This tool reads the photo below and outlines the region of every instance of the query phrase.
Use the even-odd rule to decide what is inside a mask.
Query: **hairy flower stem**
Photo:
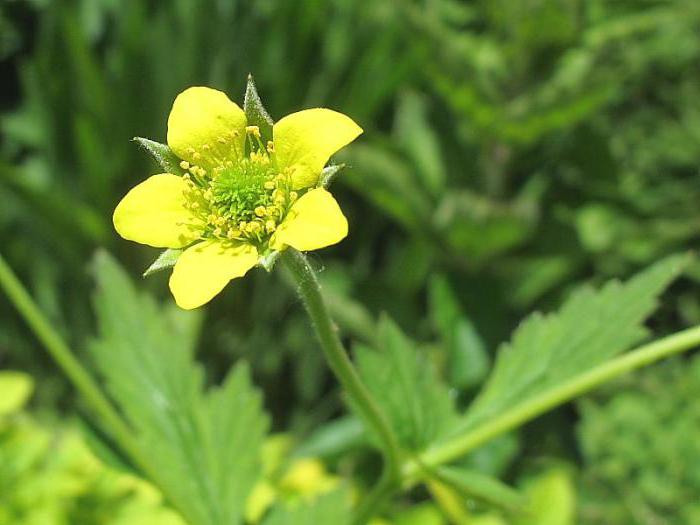
[[[0,254],[0,286],[6,293],[11,302],[25,320],[32,331],[87,403],[92,412],[98,417],[100,422],[138,469],[159,486],[160,474],[150,467],[150,461],[144,455],[132,431],[108,399],[98,384],[80,362],[58,333],[42,313],[10,267]],[[187,509],[182,507],[177,499],[160,486],[172,506],[186,518],[191,518],[188,514]]]
[[[463,456],[499,435],[519,427],[538,416],[602,384],[631,371],[651,364],[662,359],[700,346],[700,325],[676,333],[638,348],[602,364],[552,389],[532,398],[473,429],[444,443],[437,445],[422,455],[419,462],[406,463],[403,469],[404,486],[409,486],[417,481],[424,473],[424,465],[434,467],[449,463]]]
[[[296,283],[298,292],[303,300],[307,313],[311,319],[328,364],[355,408],[360,412],[365,423],[370,425],[381,441],[385,459],[385,471],[376,489],[368,497],[373,503],[360,513],[370,517],[372,509],[379,505],[386,494],[391,492],[390,487],[397,485],[401,459],[397,439],[385,416],[361,380],[338,336],[335,326],[330,317],[321,293],[320,285],[315,272],[304,255],[296,250],[289,248],[283,254],[281,259]],[[356,520],[358,524],[363,522]]]

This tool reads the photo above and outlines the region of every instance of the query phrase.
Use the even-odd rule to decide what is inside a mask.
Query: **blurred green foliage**
[[[333,189],[349,218],[352,232],[346,242],[315,257],[334,316],[344,333],[370,348],[387,332],[374,321],[385,310],[452,389],[458,402],[469,401],[486,376],[496,347],[528,311],[558,305],[579,282],[629,274],[668,254],[693,248],[700,232],[700,4],[695,0],[423,0],[231,1],[5,0],[0,3],[0,55],[5,93],[0,104],[0,238],[4,254],[49,316],[75,348],[86,348],[94,329],[88,262],[96,248],[104,245],[138,276],[158,252],[119,240],[111,229],[111,211],[127,189],[158,169],[130,138],[140,135],[163,141],[168,110],[177,92],[192,84],[221,88],[241,104],[246,74],[252,72],[273,119],[302,107],[329,106],[357,119],[367,133],[339,159],[351,166],[339,175]],[[471,458],[515,481],[540,457],[556,456],[580,467],[586,488],[582,515],[591,521],[605,511],[609,523],[648,523],[629,511],[630,502],[596,489],[600,486],[623,488],[635,506],[653,513],[675,508],[681,523],[695,512],[683,489],[699,477],[689,461],[682,479],[665,471],[675,460],[660,453],[637,459],[624,451],[668,434],[679,454],[690,446],[691,435],[668,428],[674,404],[690,398],[691,372],[678,365],[653,370],[620,394],[599,410],[586,407],[578,436],[570,429],[575,414],[567,408],[535,424],[535,430],[491,444]],[[255,270],[246,281],[236,282],[207,308],[199,345],[208,378],[219,381],[236,359],[247,359],[276,425],[301,437],[338,414],[340,403],[295,297],[277,278]],[[39,379],[35,405],[72,413],[75,407],[68,389],[8,304],[0,300],[0,367],[26,370]],[[684,282],[672,289],[654,325],[660,334],[700,320],[697,264]],[[353,421],[334,422],[314,436],[324,440],[324,458],[337,469],[338,450],[357,449],[362,440]],[[639,406],[664,394],[669,412],[640,413]],[[166,296],[164,275],[141,282],[141,288]],[[596,428],[627,427],[610,441],[596,437]],[[675,386],[667,391],[649,387],[665,378]],[[608,465],[606,457],[620,458],[621,465]]]
[[[5,525],[183,525],[182,520],[174,513],[163,506],[161,496],[151,486],[132,475],[115,471],[102,465],[89,450],[74,422],[70,424],[53,422],[50,426],[22,410],[33,387],[31,378],[18,372],[0,371],[0,396],[4,405],[0,415],[0,524]],[[13,400],[11,408],[8,400]]]
[[[658,366],[656,370],[644,371],[638,380],[623,382],[609,392],[580,402],[582,419],[578,427],[584,461],[582,489],[589,501],[583,509],[581,518],[584,523],[594,523],[603,519],[611,523],[638,523],[642,525],[661,523],[677,525],[695,523],[700,519],[700,504],[697,497],[700,490],[700,443],[697,438],[700,433],[700,412],[697,402],[700,391],[700,358],[696,356],[689,362],[677,360]]]

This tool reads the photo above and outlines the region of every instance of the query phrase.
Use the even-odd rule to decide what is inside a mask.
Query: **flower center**
[[[183,161],[180,166],[188,172],[184,176],[190,185],[186,192],[187,206],[205,225],[203,238],[226,240],[243,240],[262,248],[284,218],[298,195],[292,188],[291,171],[278,169],[274,160],[274,145],[271,141],[263,147],[258,128],[250,125],[246,130],[248,153],[235,151],[227,158],[222,159],[212,155],[210,147],[203,146],[204,154],[192,151],[192,159],[205,158],[210,167],[208,171],[199,166]]]

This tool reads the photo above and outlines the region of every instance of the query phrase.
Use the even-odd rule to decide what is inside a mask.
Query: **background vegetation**
[[[0,58],[4,91],[0,109],[0,250],[74,349],[88,348],[96,334],[94,252],[105,247],[135,278],[153,261],[158,251],[121,241],[111,228],[111,211],[127,189],[157,169],[151,159],[130,140],[137,135],[164,141],[167,115],[174,96],[190,84],[217,87],[241,103],[249,71],[273,119],[304,107],[327,106],[353,116],[366,133],[338,158],[352,167],[340,175],[333,189],[349,218],[352,233],[344,243],[313,256],[334,314],[344,336],[371,346],[381,334],[388,315],[435,365],[459,403],[469,402],[490,370],[495,350],[529,311],[556,309],[576,285],[630,275],[664,256],[694,248],[700,235],[700,6],[696,0],[378,0],[233,1],[3,0],[0,4]],[[557,495],[562,508],[550,523],[683,524],[700,522],[700,411],[700,361],[692,357],[652,367],[541,419],[472,456],[478,468],[515,484]],[[210,382],[219,382],[233,363],[245,359],[263,393],[273,430],[286,432],[284,446],[315,459],[279,492],[293,498],[306,474],[316,481],[311,491],[350,471],[369,480],[376,474],[376,456],[367,450],[356,420],[339,417],[342,404],[296,297],[281,275],[257,271],[231,286],[186,327]],[[147,488],[100,465],[86,448],[82,405],[8,302],[0,300],[0,369],[24,371],[34,378],[35,392],[27,406],[24,393],[3,412],[2,399],[26,387],[27,377],[0,379],[0,524],[112,524],[176,520]],[[651,325],[660,335],[700,321],[700,267],[695,263],[669,291]],[[416,490],[392,516],[396,524],[448,523],[450,504]],[[137,283],[169,303],[164,273]]]

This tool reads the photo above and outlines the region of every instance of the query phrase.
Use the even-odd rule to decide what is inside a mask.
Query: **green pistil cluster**
[[[297,193],[291,189],[291,174],[287,171],[281,172],[276,168],[271,155],[274,151],[273,143],[268,143],[267,148],[255,147],[248,155],[232,160],[217,161],[216,166],[208,172],[200,167],[184,162],[180,165],[187,170],[185,177],[191,187],[186,194],[188,207],[205,225],[203,238],[246,241],[258,245],[264,245],[285,217],[291,205],[297,198]]]

